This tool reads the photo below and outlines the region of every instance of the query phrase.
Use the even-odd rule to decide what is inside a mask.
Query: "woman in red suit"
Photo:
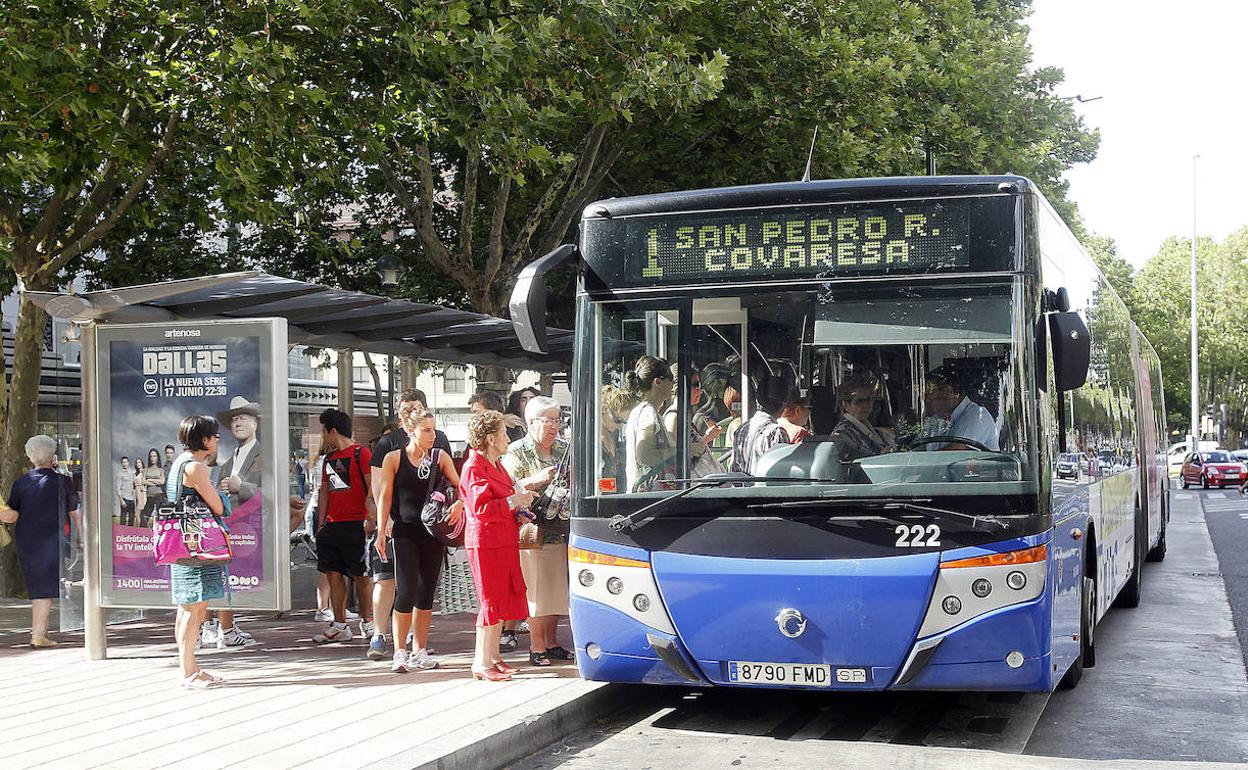
[[[516,512],[526,508],[535,498],[534,492],[516,491],[514,481],[499,462],[509,445],[504,415],[495,410],[472,414],[468,424],[468,442],[472,449],[462,469],[459,488],[467,518],[465,530],[465,545],[480,607],[476,627],[476,646],[472,672],[475,679],[498,681],[510,679],[515,669],[504,663],[498,654],[503,621],[524,619],[528,614],[526,591],[519,560],[518,530],[522,517]]]

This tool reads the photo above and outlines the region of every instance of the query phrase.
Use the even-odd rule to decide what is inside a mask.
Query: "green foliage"
[[[1248,239],[1248,228],[1243,228],[1219,243],[1207,238],[1198,242],[1197,281],[1197,313],[1200,377],[1200,406],[1228,404],[1232,445],[1238,446],[1248,427],[1248,348],[1243,341],[1248,338]],[[1171,425],[1185,429],[1190,425],[1190,269],[1191,241],[1170,237],[1138,273],[1134,282],[1136,321],[1155,346],[1162,361],[1167,408]]]

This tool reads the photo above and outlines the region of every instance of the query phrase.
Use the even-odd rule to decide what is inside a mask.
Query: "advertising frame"
[[[142,515],[131,500],[118,511],[118,489],[125,487],[116,458],[124,447],[114,446],[116,436],[133,435],[136,424],[150,428],[163,398],[192,413],[253,414],[256,418],[246,464],[258,456],[258,481],[249,497],[258,497],[246,514],[249,525],[234,532],[236,573],[227,572],[230,587],[223,599],[209,602],[210,608],[281,611],[291,607],[290,558],[288,535],[290,499],[287,392],[287,328],[285,318],[88,325],[83,356],[90,356],[91,377],[84,377],[84,393],[91,417],[86,449],[90,466],[86,494],[90,557],[88,566],[99,608],[174,608],[167,577],[118,579],[117,570],[170,570],[155,567],[149,538],[144,544],[139,531],[150,533],[153,505]],[[136,451],[177,443],[178,426],[166,418],[159,426],[165,441],[144,440]],[[219,458],[236,447],[230,424],[220,424]],[[245,560],[261,566],[251,576],[237,574]],[[211,469],[214,485],[222,482],[224,467]],[[195,370],[195,362],[211,361],[212,369]],[[128,549],[127,561],[120,560],[121,551]],[[159,374],[146,370],[159,365]],[[242,377],[246,387],[234,385]],[[235,471],[234,488],[241,471]]]

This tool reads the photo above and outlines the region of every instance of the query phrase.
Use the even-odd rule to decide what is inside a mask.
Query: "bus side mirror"
[[[1090,335],[1084,322],[1078,314],[1073,312],[1057,312],[1049,315],[1050,339],[1055,372],[1054,377],[1058,392],[1077,389],[1086,383],[1090,361]]]
[[[562,266],[578,255],[576,245],[564,244],[526,266],[518,276],[509,301],[510,316],[515,333],[525,351],[543,354],[547,352],[546,295],[545,275]]]

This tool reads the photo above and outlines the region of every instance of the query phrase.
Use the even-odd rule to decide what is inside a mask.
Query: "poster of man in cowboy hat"
[[[224,494],[229,494],[234,508],[246,502],[259,492],[262,481],[262,464],[258,433],[260,414],[260,405],[240,395],[232,398],[229,408],[218,413],[217,417],[222,427],[229,430],[236,444],[233,451],[221,466],[218,489]]]

